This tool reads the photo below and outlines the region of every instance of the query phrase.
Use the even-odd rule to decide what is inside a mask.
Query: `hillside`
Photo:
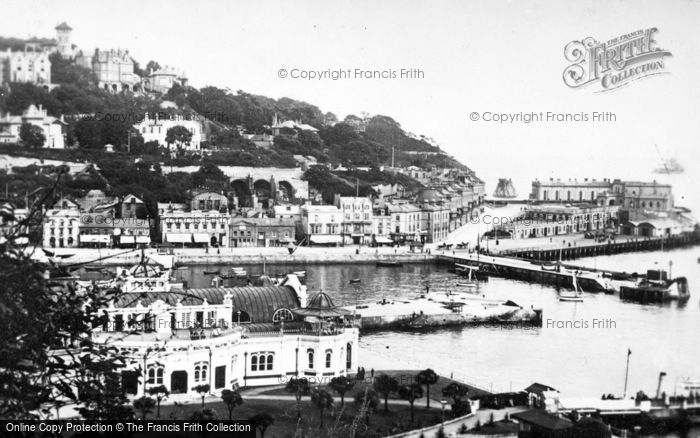
[[[82,68],[54,54],[52,58],[52,78],[58,85],[50,91],[27,83],[9,83],[0,88],[0,113],[21,114],[30,104],[41,105],[54,117],[64,116],[67,123],[66,144],[72,147],[64,150],[27,149],[21,145],[6,144],[0,147],[2,153],[66,161],[96,163],[110,183],[109,190],[124,191],[130,188],[152,190],[151,196],[146,196],[152,203],[168,193],[174,201],[181,197],[176,192],[191,185],[189,180],[181,183],[156,171],[152,177],[134,177],[136,173],[162,165],[185,166],[220,166],[224,165],[294,167],[298,165],[293,155],[313,156],[319,163],[348,168],[350,172],[330,173],[311,173],[308,179],[312,187],[328,197],[333,189],[342,194],[355,194],[358,182],[361,194],[369,194],[371,184],[400,183],[409,188],[415,188],[421,185],[408,177],[385,174],[377,170],[361,171],[356,167],[375,169],[394,163],[396,167],[415,165],[466,168],[422,137],[405,132],[397,121],[387,116],[359,117],[352,115],[340,122],[333,113],[323,111],[313,104],[285,97],[279,99],[209,86],[200,89],[176,85],[166,94],[113,94],[97,87],[96,78],[89,69]],[[202,144],[203,151],[196,153],[184,153],[174,157],[155,142],[147,142],[130,128],[146,113],[187,115],[202,120],[207,139]],[[271,134],[271,122],[275,115],[281,120],[293,120],[315,127],[319,133],[284,128],[270,148],[258,148],[241,134]],[[71,193],[92,188],[105,188],[102,179],[84,178],[79,181],[71,181],[62,188]],[[23,175],[17,189],[30,189],[32,183],[45,183],[46,172],[33,169]],[[119,174],[106,175],[112,165],[130,175],[130,181],[123,181]],[[23,41],[4,37],[0,43],[13,48]],[[106,157],[102,149],[108,143],[116,146],[116,152]],[[125,146],[130,135],[130,150]],[[32,173],[42,175],[37,181]],[[131,183],[141,180],[140,185]]]

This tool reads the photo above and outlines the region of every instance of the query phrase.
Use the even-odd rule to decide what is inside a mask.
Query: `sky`
[[[536,177],[574,177],[648,179],[650,169],[659,165],[660,156],[676,156],[686,167],[694,185],[699,155],[700,65],[700,1],[671,0],[613,1],[531,1],[475,0],[293,1],[70,1],[4,0],[0,17],[0,35],[53,37],[55,25],[65,20],[73,29],[73,42],[83,49],[126,48],[142,66],[152,59],[184,70],[194,86],[212,85],[278,98],[286,96],[311,103],[342,118],[348,114],[382,114],[392,116],[408,131],[434,138],[443,148],[483,176],[492,191],[498,177],[513,177],[519,192],[528,192],[527,183]],[[666,74],[649,77],[611,92],[596,94],[594,87],[568,88],[561,77],[568,64],[563,49],[571,41],[591,37],[603,41],[653,26],[658,29],[654,37],[657,45],[673,54],[664,60]],[[484,112],[515,113],[522,112],[569,113],[614,112],[612,122],[507,123],[483,122]],[[424,74],[418,78],[315,80],[288,77],[295,71],[356,69],[367,70],[419,69]],[[289,72],[286,78],[279,77],[280,68]],[[481,120],[469,120],[474,111]]]

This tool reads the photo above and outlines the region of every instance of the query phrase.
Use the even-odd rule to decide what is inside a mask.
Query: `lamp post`
[[[447,403],[448,402],[444,399],[442,399],[440,400],[441,408],[441,425],[444,426],[444,419],[445,419],[444,415],[445,407]]]

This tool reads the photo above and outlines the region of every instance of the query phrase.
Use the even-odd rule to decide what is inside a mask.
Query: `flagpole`
[[[630,348],[629,350],[628,348],[627,362],[626,366],[625,381],[624,387],[623,398],[626,398],[628,382],[629,367],[629,363],[631,352]]]

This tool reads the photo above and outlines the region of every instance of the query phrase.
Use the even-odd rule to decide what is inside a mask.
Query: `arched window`
[[[311,350],[307,350],[308,362],[308,367],[309,369],[313,369],[314,367],[314,351],[310,349]]]
[[[254,356],[251,357],[251,371],[257,371],[258,357],[254,355]]]
[[[646,207],[646,202],[644,201],[641,202],[641,207],[644,208]]]
[[[266,367],[266,357],[264,354],[259,356],[259,369],[260,371],[264,371]]]
[[[274,312],[273,316],[272,317],[273,323],[277,323],[283,321],[291,321],[295,318],[294,317],[292,313],[289,309],[285,308],[281,308]]]
[[[273,355],[271,354],[270,353],[267,357],[267,369],[268,371],[273,369]]]
[[[595,194],[594,191],[591,191],[591,200],[592,202],[595,198]]]
[[[579,191],[579,201],[582,201],[583,199],[583,191]]]
[[[155,370],[154,368],[150,368],[148,371],[148,376],[147,383],[150,384],[154,384],[155,382]]]
[[[194,374],[194,383],[203,383],[207,381],[208,364],[203,362],[195,363]]]
[[[331,368],[332,355],[332,351],[331,350],[327,350],[325,354],[325,367],[327,368]]]

